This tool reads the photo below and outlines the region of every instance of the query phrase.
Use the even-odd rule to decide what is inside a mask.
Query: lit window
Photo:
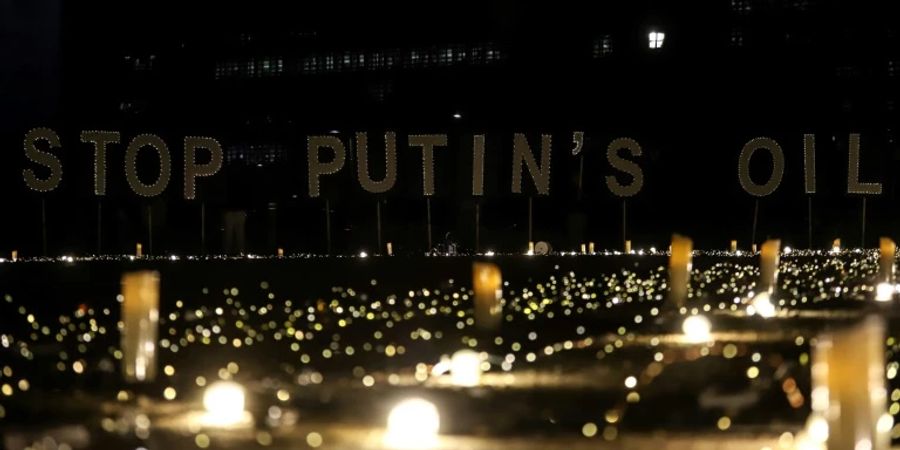
[[[750,0],[732,0],[731,2],[732,10],[739,14],[748,14],[751,10],[751,5]]]
[[[661,32],[654,31],[649,33],[648,37],[649,39],[649,48],[653,49],[657,49],[662,48],[664,41],[665,37],[665,33]]]
[[[593,57],[596,58],[606,56],[612,53],[612,40],[611,35],[607,34],[595,39],[593,43]]]
[[[738,29],[733,29],[731,33],[731,47],[743,47],[744,42],[742,30]]]

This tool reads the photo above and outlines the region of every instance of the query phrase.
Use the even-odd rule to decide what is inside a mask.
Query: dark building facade
[[[61,51],[59,108],[48,115],[25,110],[22,123],[4,134],[5,145],[18,150],[26,126],[52,126],[63,137],[67,171],[61,189],[44,197],[46,215],[74,216],[66,230],[48,230],[53,251],[95,251],[97,233],[104,234],[101,252],[122,252],[153,234],[156,252],[198,252],[201,225],[211,252],[221,247],[221,212],[232,207],[247,210],[250,251],[272,252],[277,245],[298,252],[325,252],[325,201],[329,202],[332,250],[353,253],[391,241],[398,252],[419,252],[427,249],[426,217],[430,209],[432,245],[451,240],[468,250],[475,247],[475,209],[478,204],[481,250],[524,251],[529,237],[529,198],[532,205],[532,240],[546,240],[559,249],[575,249],[580,242],[595,241],[599,248],[620,248],[623,235],[640,247],[664,246],[673,230],[695,236],[699,248],[724,248],[728,241],[779,236],[798,247],[807,246],[811,204],[813,245],[822,246],[836,236],[856,244],[862,237],[862,197],[846,193],[849,133],[861,133],[861,179],[883,183],[883,194],[866,199],[867,243],[898,228],[894,168],[900,161],[897,103],[900,69],[897,5],[836,0],[709,0],[697,2],[650,1],[529,5],[506,1],[418,5],[261,5],[250,11],[238,5],[167,6],[151,3],[96,6],[66,3],[59,13]],[[77,141],[82,129],[117,129],[126,141],[138,133],[159,133],[173,150],[173,167],[181,167],[179,146],[184,135],[212,135],[224,144],[225,166],[217,177],[201,180],[197,200],[182,200],[178,169],[163,197],[139,199],[124,182],[121,153],[111,149],[108,195],[99,201],[91,192],[91,147]],[[773,195],[757,199],[740,189],[736,164],[743,144],[757,135],[776,138],[785,153],[784,179]],[[553,135],[551,195],[539,196],[527,176],[523,194],[510,192],[513,133],[525,133],[537,150],[542,132]],[[398,132],[399,177],[393,189],[377,196],[363,191],[357,181],[353,133],[368,131],[372,174],[383,174],[383,132]],[[325,182],[322,198],[310,198],[306,186],[306,137],[323,134],[338,135],[349,148],[345,169]],[[6,185],[24,219],[9,227],[5,245],[38,248],[41,197],[24,189],[20,177],[25,158],[8,157]],[[622,202],[606,188],[605,176],[623,176],[606,162],[606,145],[624,135],[638,140],[644,152],[637,159],[646,178],[642,192]],[[421,152],[408,146],[404,136],[414,133],[447,133],[449,146],[436,152],[436,194],[427,203],[422,194]],[[487,135],[485,196],[473,197],[471,187],[473,134]],[[804,193],[803,134],[816,134],[818,192]],[[764,180],[772,168],[763,156],[751,166],[755,178]],[[583,153],[572,157],[572,132],[585,132]],[[152,155],[139,163],[153,168]]]

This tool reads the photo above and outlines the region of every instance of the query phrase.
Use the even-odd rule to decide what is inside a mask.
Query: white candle
[[[825,419],[828,423],[826,444],[828,449],[859,449],[861,441],[864,447],[876,450],[887,450],[890,446],[890,430],[893,422],[886,410],[887,398],[884,368],[884,322],[876,316],[870,316],[861,322],[840,330],[819,336],[813,349],[811,404],[812,414]]]

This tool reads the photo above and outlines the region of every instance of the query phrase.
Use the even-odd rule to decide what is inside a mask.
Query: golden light
[[[880,242],[879,275],[880,282],[876,287],[876,301],[889,301],[893,298],[894,290],[894,263],[896,251],[896,244],[889,238],[881,237]]]
[[[451,377],[452,384],[456,386],[467,387],[473,387],[479,385],[481,377],[481,358],[477,352],[470,350],[460,350],[453,354],[450,365]]]
[[[831,252],[835,254],[839,253],[841,250],[841,241],[839,238],[835,239],[834,240],[832,246]]]
[[[829,434],[829,425],[826,419],[819,414],[812,414],[807,422],[807,434],[812,441],[819,443],[824,443],[827,441]]]
[[[122,278],[122,321],[124,325],[122,331],[121,342],[123,354],[123,368],[126,381],[152,381],[156,375],[156,345],[158,332],[159,273],[152,271],[125,273]]]
[[[387,422],[387,431],[384,438],[384,444],[388,447],[398,449],[426,449],[435,447],[440,426],[440,419],[438,411],[434,404],[421,398],[413,398],[402,401],[391,410]]]
[[[895,291],[895,287],[893,284],[886,282],[880,282],[876,287],[876,293],[875,300],[877,301],[884,302],[892,300]]]
[[[485,263],[477,262],[473,264],[473,285],[475,308],[475,315],[476,325],[481,328],[494,329],[498,327],[500,323],[502,310],[501,297],[502,299],[502,275],[498,266],[491,263]]]
[[[762,292],[754,297],[751,304],[753,312],[764,318],[770,318],[776,315],[776,310],[775,305],[771,302],[771,298],[769,292]],[[750,312],[749,307],[747,312]]]
[[[685,319],[682,325],[682,330],[687,341],[691,343],[700,343],[709,342],[711,339],[711,323],[706,317],[699,315],[694,315]]]
[[[688,294],[688,285],[690,272],[692,268],[692,254],[693,244],[691,239],[676,234],[672,236],[671,249],[671,253],[669,261],[669,272],[670,300],[674,305],[679,307],[683,306]]]
[[[204,420],[207,424],[212,425],[226,427],[237,424],[244,420],[245,410],[245,393],[243,387],[233,382],[221,381],[212,384],[205,390],[203,398],[203,403],[206,413]]]

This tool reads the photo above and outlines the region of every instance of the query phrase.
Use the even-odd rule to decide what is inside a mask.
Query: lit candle
[[[837,238],[833,240],[832,249],[832,253],[836,253],[840,252],[841,248],[841,239]]]
[[[158,332],[159,274],[154,271],[126,272],[122,278],[122,324],[121,345],[123,353],[123,370],[126,381],[133,382],[153,381],[156,375],[156,345]]]
[[[141,243],[137,243],[136,246],[136,256],[138,257],[142,257],[142,245]]]
[[[284,249],[282,248],[277,248],[277,256],[280,258],[284,256]]]
[[[534,243],[533,241],[529,241],[528,248],[528,253],[529,255],[533,255],[534,253]]]
[[[777,280],[780,255],[780,240],[767,240],[763,245],[760,254],[760,277],[758,285],[759,292],[764,292],[773,293],[775,289]]]
[[[731,240],[730,243],[730,252],[732,253],[736,253],[737,251],[737,240]]]
[[[683,307],[687,297],[690,272],[692,267],[692,243],[691,239],[676,234],[672,237],[670,261],[669,262],[669,273],[670,301],[677,307]]]
[[[11,258],[13,262],[16,262],[18,257],[18,251],[16,250],[12,250],[11,254]]]
[[[896,245],[890,238],[882,237],[880,240],[879,274],[876,287],[876,294],[875,299],[878,301],[888,301],[892,300],[895,291],[894,280]]]
[[[591,254],[594,254],[595,252],[595,246],[594,242],[589,242],[588,248],[588,252]]]
[[[758,248],[756,243],[755,245],[755,243],[751,245],[751,253],[757,253]]]
[[[882,237],[880,240],[880,268],[881,280],[889,283],[893,283],[894,273],[894,265],[896,249],[896,244],[890,238]]]
[[[884,368],[884,322],[876,316],[871,316],[856,324],[818,337],[813,349],[811,404],[812,414],[827,420],[827,433],[819,433],[828,449],[860,449],[859,443],[869,441],[864,447],[875,450],[885,450],[890,448],[890,431],[894,422],[886,410],[887,398]]]
[[[500,325],[502,310],[501,297],[502,299],[502,275],[500,270],[496,264],[477,262],[473,264],[473,286],[475,305],[475,313],[476,325],[481,328],[488,329],[496,329]]]
[[[392,244],[391,242],[387,242],[386,247],[388,257],[393,255]]]
[[[581,246],[581,254],[583,255],[587,253],[586,246],[586,244],[582,243]]]
[[[632,251],[631,240],[625,240],[624,247],[625,253],[627,254],[631,254]]]

